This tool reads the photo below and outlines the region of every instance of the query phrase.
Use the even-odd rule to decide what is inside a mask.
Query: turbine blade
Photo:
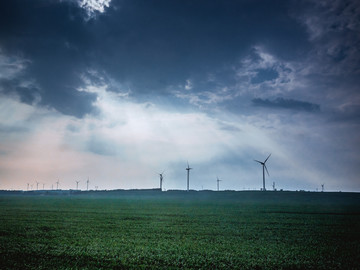
[[[271,153],[266,159],[264,162],[265,164],[266,162],[269,158],[271,155]]]
[[[263,162],[256,160],[253,161],[260,163],[261,164],[263,164]]]
[[[267,168],[265,164],[264,165],[264,166],[268,175],[269,176],[270,176]]]

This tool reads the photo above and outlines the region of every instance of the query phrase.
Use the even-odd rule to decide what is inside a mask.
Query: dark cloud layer
[[[301,51],[306,43],[304,28],[288,15],[289,3],[285,1],[268,2],[256,1],[170,1],[112,1],[106,12],[86,21],[85,12],[73,1],[47,1],[43,0],[29,1],[14,0],[0,2],[0,44],[3,54],[20,55],[30,61],[25,73],[25,77],[36,81],[42,104],[51,106],[63,113],[80,117],[84,114],[92,111],[92,103],[95,97],[88,93],[79,93],[75,90],[83,85],[80,75],[91,69],[103,71],[136,94],[167,94],[167,89],[172,86],[182,84],[189,78],[197,79],[200,91],[213,85],[208,80],[209,73],[216,73],[225,66],[235,64],[255,44],[268,42],[270,47],[281,47],[282,56],[287,57],[293,56],[295,51]],[[18,93],[25,102],[32,102],[32,97],[28,93],[36,89],[20,89],[13,85],[6,88]],[[225,83],[230,82],[225,76],[220,76]]]
[[[81,12],[74,3],[53,1],[2,1],[0,5],[1,14],[0,25],[0,44],[3,54],[21,56],[29,62],[21,80],[34,80],[38,86],[42,104],[53,107],[62,113],[80,116],[91,110],[91,103],[93,99],[92,95],[80,93],[75,89],[83,83],[78,76],[87,68],[86,60],[83,49],[79,47],[90,42],[86,29],[85,23],[81,17]],[[26,96],[33,89],[22,89],[12,86],[13,90],[19,94],[22,100],[32,102],[31,98]],[[76,44],[73,49],[69,44]],[[7,90],[12,89],[8,85]]]
[[[256,106],[271,108],[278,109],[289,109],[297,111],[317,112],[320,111],[320,106],[317,104],[291,99],[277,98],[274,100],[256,98],[252,100],[253,105]]]
[[[16,77],[0,77],[0,91],[6,95],[16,93],[23,102],[30,104],[36,102],[54,108],[62,113],[82,117],[88,113],[95,113],[93,105],[97,94],[77,90],[85,86],[84,77],[90,78],[91,82],[108,84],[108,91],[130,91],[133,100],[175,100],[173,90],[184,89],[186,82],[192,82],[185,100],[193,104],[223,102],[222,108],[241,107],[259,93],[262,99],[254,99],[252,103],[260,107],[286,108],[307,111],[319,111],[319,105],[288,99],[266,100],[274,96],[280,84],[286,92],[287,81],[293,81],[295,86],[289,85],[293,91],[304,91],[295,95],[313,100],[322,105],[328,101],[323,96],[333,97],[342,96],[343,103],[352,102],[352,97],[358,94],[355,85],[360,82],[357,77],[359,53],[353,49],[359,42],[356,34],[359,24],[354,12],[359,9],[355,1],[330,1],[323,5],[313,1],[302,2],[296,1],[144,1],[112,0],[104,12],[89,18],[86,10],[80,7],[77,1],[37,0],[31,1],[13,0],[0,2],[0,53],[6,57],[23,59],[27,64]],[[259,45],[276,58],[277,63],[261,66],[261,62],[272,61],[261,57],[253,47]],[[306,79],[310,90],[296,89],[299,79]],[[245,81],[239,80],[238,71],[240,67],[245,75]],[[242,94],[247,86],[259,92]],[[243,59],[249,59],[258,65],[249,67]],[[296,73],[306,74],[301,77],[286,78]],[[92,71],[102,76],[100,83]],[[171,101],[176,106],[180,104],[181,100]],[[290,67],[282,63],[297,63]]]

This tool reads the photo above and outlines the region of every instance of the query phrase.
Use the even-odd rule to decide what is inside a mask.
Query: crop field
[[[157,192],[145,194],[111,194],[99,193],[65,196],[53,196],[4,195],[0,196],[0,269],[360,269],[360,194],[341,193],[279,192]]]

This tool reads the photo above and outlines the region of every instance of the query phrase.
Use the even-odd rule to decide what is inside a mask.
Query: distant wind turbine
[[[76,190],[78,190],[78,185],[80,181],[76,181]]]
[[[45,190],[45,183],[43,183],[43,190]]]
[[[89,181],[90,183],[89,179],[89,177],[86,183],[87,183],[87,190],[88,192]]]
[[[58,188],[60,183],[59,180],[56,182],[57,186],[57,190],[60,189]]]
[[[276,190],[275,186],[275,182],[273,182],[273,186],[272,184],[273,188],[274,192]]]
[[[27,191],[29,191],[29,183],[27,183]]]
[[[164,172],[164,171],[161,173],[159,173],[160,181],[160,190],[162,191],[163,176]]]
[[[322,191],[320,192],[324,192],[324,184],[321,184]]]
[[[253,161],[260,163],[262,165],[263,171],[263,191],[266,191],[265,184],[265,169],[266,171],[269,176],[269,173],[267,169],[266,164],[267,161],[271,155],[271,154],[266,158],[267,159],[263,162],[256,160]]]
[[[194,168],[190,168],[189,165],[189,164],[187,161],[187,169],[186,167],[187,173],[187,192],[189,192],[189,178],[190,170]]]
[[[219,191],[219,182],[223,180],[220,180],[217,176],[217,191]]]
[[[39,182],[36,181],[37,191],[38,189]]]

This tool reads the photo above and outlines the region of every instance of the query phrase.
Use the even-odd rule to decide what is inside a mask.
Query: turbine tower
[[[36,181],[36,184],[37,190],[38,192],[38,188],[39,182]]]
[[[321,184],[321,188],[322,188],[321,192],[324,192],[324,184]]]
[[[275,191],[276,190],[275,183],[274,181],[273,183],[272,187],[273,185],[273,190]]]
[[[219,191],[219,182],[223,180],[220,180],[217,176],[217,191]]]
[[[188,165],[186,169],[187,171],[187,192],[189,192],[189,178],[190,170],[194,168],[190,168],[189,165],[189,164],[187,161],[187,165]]]
[[[76,181],[76,190],[78,190],[78,185],[80,181]]]
[[[87,190],[88,192],[89,182],[90,182],[89,179],[89,177],[86,183],[87,183]]]
[[[45,183],[43,183],[43,190],[45,190]]]
[[[267,160],[268,160],[271,155],[271,154],[266,158],[267,159],[263,162],[256,160],[253,161],[260,163],[262,165],[263,171],[263,189],[261,190],[266,191],[265,184],[265,169],[268,175],[269,175],[266,165]]]
[[[57,191],[59,188],[58,187],[60,183],[59,184],[59,180],[56,182],[57,186]]]
[[[159,173],[160,181],[160,190],[162,191],[163,176],[164,172],[164,171],[161,173]]]
[[[27,183],[27,191],[29,191],[29,183]]]

